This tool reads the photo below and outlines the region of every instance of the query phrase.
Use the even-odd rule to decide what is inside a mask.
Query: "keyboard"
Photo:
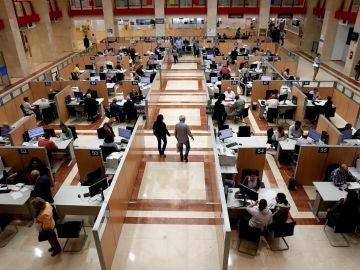
[[[229,148],[230,148],[234,146],[237,146],[239,144],[235,142],[231,143],[230,143],[225,146]]]

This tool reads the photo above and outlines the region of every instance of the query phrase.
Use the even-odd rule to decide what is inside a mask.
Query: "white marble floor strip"
[[[128,210],[126,216],[129,217],[146,217],[150,218],[155,217],[176,218],[215,218],[216,216],[214,212],[210,212],[192,211],[138,211]]]
[[[78,167],[76,163],[64,181],[63,184],[66,185],[70,185],[72,181],[78,172]]]

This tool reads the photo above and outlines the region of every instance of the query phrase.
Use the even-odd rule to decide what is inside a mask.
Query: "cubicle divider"
[[[350,166],[355,166],[356,159],[360,157],[360,148],[358,147],[345,146],[331,145],[324,146],[306,145],[302,145],[300,148],[299,155],[295,172],[295,179],[299,185],[311,185],[315,181],[320,181],[324,180],[326,171],[327,166],[331,164],[339,164],[344,163]],[[329,179],[325,179],[325,180],[329,181]]]
[[[102,159],[100,147],[96,149],[84,148],[74,148],[74,154],[79,173],[80,178],[80,182],[85,182],[83,181],[87,180],[87,175],[100,167],[104,172],[104,167]]]
[[[32,94],[34,101],[35,101],[42,98],[48,98],[48,94],[53,91],[61,91],[64,87],[64,85],[59,81],[55,81],[53,82],[31,82],[30,87],[30,91]]]
[[[5,167],[11,167],[18,172],[23,170],[29,165],[32,158],[39,158],[46,167],[50,170],[51,167],[48,159],[47,150],[43,147],[29,147],[9,146],[0,147],[0,156],[3,162]],[[52,173],[48,176],[53,179]]]
[[[270,62],[270,63],[278,72],[282,74],[285,70],[285,69],[289,69],[290,70],[289,74],[290,76],[294,76],[294,79],[297,75],[298,66],[298,62],[290,58],[284,58],[286,59],[282,59],[279,61]]]
[[[60,122],[65,123],[69,118],[69,111],[65,100],[66,96],[70,95],[71,96],[73,92],[70,86],[66,86],[62,91],[55,95],[55,101],[58,115]]]
[[[279,90],[281,86],[285,84],[287,82],[279,80],[265,81],[255,80],[253,82],[251,98],[251,103],[256,102],[260,99],[264,99],[266,96],[266,91],[269,90]]]
[[[9,138],[12,146],[21,146],[24,141],[24,139],[23,134],[28,130],[36,127],[37,126],[36,119],[35,115],[31,115],[29,116],[25,116],[20,119],[13,125],[14,127],[9,133]]]
[[[238,56],[237,59],[235,68],[235,72],[236,76],[238,76],[240,75],[239,71],[240,67],[241,64],[247,62],[249,63],[249,65],[253,63],[254,62],[262,60],[260,55],[250,55],[246,57],[242,56]]]
[[[111,268],[116,249],[119,241],[122,228],[127,211],[128,205],[130,202],[133,189],[139,173],[143,155],[145,148],[145,142],[143,130],[144,124],[140,116],[137,121],[127,147],[117,169],[111,185],[106,193],[105,200],[98,215],[92,230],[99,258],[101,269],[106,270]]]
[[[137,81],[127,80],[123,80],[121,84],[121,88],[123,93],[124,98],[126,98],[130,92],[135,91],[133,92],[138,92],[139,90],[140,89]]]
[[[294,119],[299,121],[303,121],[305,117],[306,109],[307,102],[308,100],[306,96],[300,89],[295,86],[292,86],[292,90],[291,92],[293,97],[294,95],[297,99],[297,104],[294,116]]]
[[[233,93],[237,93],[238,80],[222,80],[221,83],[221,93],[225,93],[225,92],[229,86],[232,89],[230,90],[235,92]]]
[[[246,169],[258,170],[259,172],[259,177],[262,181],[262,177],[265,163],[266,152],[266,148],[258,148],[250,147],[252,148],[243,147],[239,147],[238,149],[237,166],[238,173],[236,177],[237,182],[238,181],[242,181],[246,175],[242,175],[242,171]]]
[[[212,48],[215,46],[219,47],[220,52],[226,56],[228,56],[228,52],[234,49],[234,47],[242,48],[243,46],[247,46],[251,48],[258,47],[254,41],[252,40],[226,40],[223,42],[215,41],[211,40],[209,43],[207,39],[205,39],[200,43],[206,48]],[[278,49],[278,45],[277,43],[267,42],[262,42],[260,46],[260,50],[265,51],[269,50],[272,53],[276,53]]]
[[[67,80],[71,79],[71,72],[72,72],[74,68],[76,63],[80,63],[82,63],[81,66],[79,64],[79,68],[82,69],[84,69],[83,65],[83,60],[81,56],[80,58],[79,58],[75,60],[76,62],[72,65],[65,66],[64,68],[60,70],[60,76],[63,80]],[[86,69],[83,73],[78,76],[79,80],[88,80],[90,77],[90,72],[87,70]]]
[[[319,115],[318,122],[316,128],[316,132],[317,130],[320,134],[322,131],[326,131],[327,132],[329,136],[328,145],[336,145],[340,144],[342,137],[341,133],[327,118],[322,115]]]

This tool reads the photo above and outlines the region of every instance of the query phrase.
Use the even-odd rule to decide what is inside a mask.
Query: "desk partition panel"
[[[300,89],[295,86],[292,86],[292,95],[297,97],[297,104],[294,116],[294,119],[299,121],[303,121],[305,117],[306,108],[307,100],[308,100],[306,96]]]
[[[318,122],[316,128],[316,132],[317,130],[320,134],[322,131],[326,131],[328,133],[329,137],[328,145],[336,145],[340,144],[341,140],[341,134],[337,128],[325,117],[323,115],[319,115]]]
[[[237,166],[238,173],[236,177],[236,181],[239,182],[243,180],[245,176],[246,175],[242,175],[242,171],[245,169],[259,170],[259,177],[262,181],[263,172],[265,164],[266,153],[265,148],[245,148],[241,147],[238,149]]]
[[[338,164],[344,163],[350,166],[355,166],[356,159],[360,157],[360,147],[343,146],[333,145],[324,146],[306,145],[301,145],[299,155],[295,172],[295,179],[299,185],[312,185],[312,182],[317,181],[324,181],[326,169],[328,165],[333,164],[340,163]]]
[[[74,153],[76,161],[78,168],[80,178],[80,182],[83,182],[87,180],[87,175],[95,170],[100,167],[104,172],[104,167],[100,149],[93,149],[85,148],[87,149],[79,148],[74,148]]]
[[[266,82],[259,80],[254,80],[253,83],[251,98],[251,103],[255,102],[257,103],[259,99],[265,99],[267,90],[279,90],[281,86],[285,84],[285,82],[280,80],[273,80]]]
[[[35,115],[29,115],[31,116],[26,116],[20,119],[15,123],[14,122],[15,127],[9,132],[9,138],[12,146],[19,146],[23,144],[24,140],[23,135],[27,130],[37,127],[37,125]]]
[[[60,92],[55,96],[55,100],[57,109],[58,115],[60,122],[66,123],[66,122],[69,118],[69,112],[67,108],[67,105],[65,101],[66,96],[70,95],[71,96],[73,92],[73,91],[70,86],[67,86]]]

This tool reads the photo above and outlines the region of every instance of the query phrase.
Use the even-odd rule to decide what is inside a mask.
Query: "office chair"
[[[329,119],[330,117],[334,117],[335,116],[336,108],[337,107],[334,107],[328,110],[325,110],[324,112],[324,116]]]
[[[87,236],[84,226],[84,221],[80,220],[82,221],[69,221],[62,223],[57,223],[56,226],[57,234],[58,238],[65,238],[67,239],[63,247],[63,251],[66,252],[77,252],[81,251],[85,243]],[[67,247],[69,240],[75,238],[76,238],[80,239],[80,243],[79,248],[75,249],[67,249]],[[83,230],[84,234],[81,235],[80,233],[83,228]]]
[[[274,133],[274,132],[273,128],[269,128],[267,131],[267,142],[265,143],[270,144],[272,143],[272,137]]]
[[[124,80],[124,73],[120,72],[117,72],[116,75],[116,81],[119,82]]]
[[[51,137],[56,137],[55,129],[49,128],[48,129],[44,129],[44,132],[50,134]]]
[[[112,153],[115,152],[119,152],[119,151],[116,147],[110,146],[112,147],[104,146],[101,145],[100,147],[102,155],[103,161],[105,162],[107,157]]]
[[[248,226],[248,223],[244,220],[240,219],[238,231],[239,231],[237,248],[239,252],[247,254],[252,256],[256,256],[257,254],[258,249],[260,241],[261,233],[262,235],[261,229],[253,227]],[[246,242],[245,246],[243,243]]]
[[[1,215],[0,216],[0,248],[2,248],[6,246],[10,241],[17,233],[18,231],[16,224],[11,224],[12,220],[11,216],[9,215],[3,214]],[[6,228],[10,225],[13,226],[14,230],[10,230]]]
[[[229,125],[223,125],[221,126],[220,126],[218,130],[221,131],[219,130],[229,129]]]
[[[156,72],[152,72],[154,73],[151,73],[150,78],[150,83],[152,83],[155,78],[156,74]]]
[[[250,126],[246,126],[248,125],[244,126],[239,126],[238,128],[237,137],[250,137],[251,135],[251,133]]]
[[[285,111],[278,114],[278,118],[280,118],[286,121],[284,122],[287,123],[287,121],[285,120],[289,119],[293,119],[294,113],[295,113],[295,109],[286,109]]]
[[[309,101],[312,101],[313,99],[313,94],[308,93],[304,93],[307,97]]]
[[[49,107],[50,108],[46,108],[41,110],[42,118],[45,124],[49,124],[50,123],[55,119],[55,117],[54,113],[53,108]]]
[[[246,122],[243,120],[247,117],[248,117],[249,108],[251,107],[246,107],[248,108],[244,108],[239,114],[235,116],[235,120],[236,118],[240,118],[242,122]]]
[[[290,236],[294,235],[294,228],[296,224],[296,220],[295,222],[294,219],[290,218],[286,222],[282,223],[272,223],[270,226],[269,230],[265,234],[265,238],[269,246],[272,251],[281,251],[288,250],[289,246],[284,237]]]
[[[272,123],[274,122],[274,117],[277,120],[279,112],[278,108],[268,108],[267,115],[267,122]]]
[[[95,99],[98,98],[98,94],[97,90],[92,90],[91,93],[91,97]]]
[[[74,141],[75,140],[79,137],[78,136],[77,134],[76,127],[74,126],[69,126],[70,129],[72,133]]]

